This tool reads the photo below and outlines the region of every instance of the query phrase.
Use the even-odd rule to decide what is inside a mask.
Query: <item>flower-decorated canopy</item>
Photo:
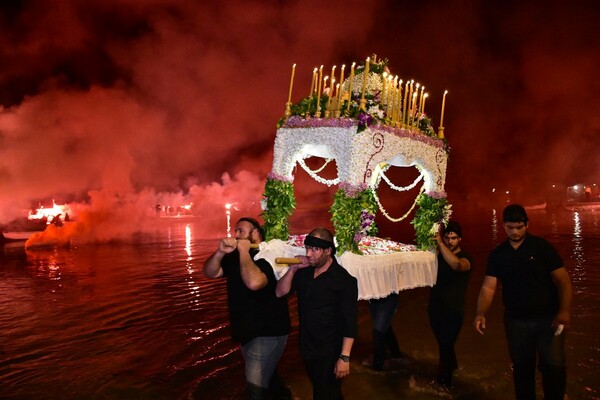
[[[275,142],[273,168],[268,178],[263,200],[265,225],[268,239],[276,238],[286,240],[288,235],[287,219],[295,207],[293,192],[293,170],[298,163],[316,180],[327,185],[339,185],[340,189],[336,195],[331,210],[339,251],[359,252],[357,244],[364,235],[378,233],[372,219],[378,208],[388,217],[377,196],[377,189],[382,178],[388,182],[385,172],[390,166],[406,167],[415,166],[420,174],[411,186],[403,187],[391,186],[394,190],[405,191],[422,182],[421,191],[413,206],[426,204],[436,209],[431,212],[421,213],[413,220],[420,249],[430,248],[432,244],[428,233],[435,224],[448,217],[449,209],[445,200],[444,187],[448,154],[441,125],[437,135],[431,126],[431,121],[424,112],[426,97],[424,87],[407,81],[405,86],[390,74],[385,60],[369,64],[369,58],[365,64],[355,69],[353,64],[349,78],[344,80],[342,66],[341,85],[324,88],[321,74],[314,71],[310,96],[295,104],[287,103],[285,116],[279,123]],[[321,157],[328,161],[335,160],[338,174],[335,179],[327,180],[318,176],[318,171],[310,171],[303,160],[310,157]],[[424,195],[434,201],[419,201]],[[412,209],[395,222],[404,219]]]
[[[381,172],[391,166],[407,167],[414,166],[422,173],[424,184],[424,190],[432,192],[441,192],[444,188],[447,160],[447,155],[443,142],[424,135],[417,134],[405,129],[395,129],[383,126],[374,126],[357,133],[357,125],[351,126],[323,127],[318,125],[318,121],[306,120],[305,127],[297,121],[290,121],[297,126],[289,127],[288,123],[278,130],[275,143],[272,173],[293,180],[293,170],[297,163],[312,156],[336,160],[338,177],[333,183],[345,182],[351,185],[358,186],[365,184],[375,189],[378,185]]]

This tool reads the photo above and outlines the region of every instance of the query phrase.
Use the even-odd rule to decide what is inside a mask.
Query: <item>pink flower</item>
[[[279,174],[272,172],[270,172],[267,176],[268,179],[270,180],[274,180],[288,182],[292,182],[292,179],[289,178]]]
[[[443,199],[447,198],[447,196],[446,192],[437,192],[433,191],[429,192],[429,191],[424,193],[431,198],[438,199]]]

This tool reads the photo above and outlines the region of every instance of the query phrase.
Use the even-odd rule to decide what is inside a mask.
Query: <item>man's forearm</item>
[[[240,253],[240,273],[245,285],[251,290],[258,290],[266,286],[268,282],[266,276],[254,262],[250,254],[248,253]]]
[[[221,262],[225,254],[225,253],[220,250],[217,250],[206,260],[203,266],[203,274],[209,278],[216,278],[222,276],[223,272],[222,273]]]
[[[346,337],[344,337],[343,340],[342,345],[341,354],[350,356],[352,348],[354,340],[354,338]]]
[[[291,265],[285,274],[281,277],[277,283],[276,290],[276,297],[282,297],[286,295],[290,292],[293,279],[293,277],[297,269]]]
[[[477,302],[476,315],[484,315],[488,311],[491,306],[493,300],[494,292],[488,288],[482,287],[479,294]]]

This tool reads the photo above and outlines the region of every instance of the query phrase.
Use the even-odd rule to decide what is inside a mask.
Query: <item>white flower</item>
[[[263,196],[263,197],[260,202],[261,209],[264,211],[265,211],[269,208],[267,207],[268,201],[268,197]]]

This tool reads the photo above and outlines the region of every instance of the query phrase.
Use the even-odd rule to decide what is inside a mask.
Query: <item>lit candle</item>
[[[387,104],[388,101],[389,103],[389,100],[386,101],[386,89],[387,73],[388,72],[384,71],[382,76],[383,78],[382,83],[381,100],[381,104],[383,105]]]
[[[332,81],[331,81],[332,83],[335,77],[335,72],[336,68],[335,64],[332,68],[331,72],[331,76],[330,74]]]
[[[398,91],[398,101],[396,107],[396,122],[397,124],[400,120],[402,113],[401,114],[402,106],[402,85],[403,81],[401,80],[400,79],[398,86],[397,93]]]
[[[443,126],[444,111],[445,107],[445,99],[448,92],[447,89],[444,93],[443,98],[441,110],[440,125],[442,128]]]
[[[355,62],[353,62],[351,68],[350,76],[349,81],[350,79],[349,86],[349,103],[351,102],[352,96],[352,91],[354,76]]]
[[[401,93],[394,87],[392,91],[392,97],[389,106],[391,111],[392,117],[392,122],[391,120],[392,125],[395,125],[398,118],[398,97]]]
[[[345,65],[342,65],[341,68],[340,79],[339,83],[340,87],[337,88],[338,98],[338,103],[341,107],[341,101],[342,97],[341,92],[344,90],[341,90],[344,82],[344,73]]]
[[[426,98],[428,97],[428,93],[425,93],[423,97],[422,109],[421,109],[422,111],[423,116],[425,113],[425,108]]]
[[[293,64],[291,77],[289,91],[288,99],[288,103],[292,102],[291,101],[292,90],[293,86],[294,76],[295,72],[296,64]]]
[[[329,94],[327,104],[327,110],[330,110],[331,100],[334,96],[335,80],[333,77],[330,83]]]
[[[413,88],[414,80],[411,80],[410,83],[410,92],[408,95],[408,100],[407,98],[408,103],[407,114],[407,125],[411,126],[411,118],[410,118],[412,115],[412,98],[413,92],[414,86]]]
[[[423,99],[424,93],[424,86],[422,86],[419,100],[419,107],[418,109],[420,114],[422,114]]]
[[[415,120],[416,114],[416,105],[418,93],[418,91],[415,91],[413,94],[411,104],[411,125],[414,126],[415,126],[416,122]]]
[[[409,81],[407,81],[405,86],[404,95],[403,107],[402,120],[404,124],[406,124],[408,120],[407,119],[407,115],[406,110],[407,112],[408,95]]]
[[[412,108],[413,116],[416,115],[417,109],[417,104],[416,99],[418,98],[418,94],[420,86],[419,82],[415,84],[416,88],[414,93],[414,97],[415,101],[412,102]]]
[[[319,69],[318,83],[317,88],[317,99],[316,112],[317,118],[320,114],[320,99],[321,91],[322,75],[323,65],[321,65]]]
[[[387,96],[386,94],[387,101],[387,105],[386,112],[390,118],[390,121],[394,119],[395,112],[393,102],[392,104],[391,99],[394,99],[397,94],[396,92],[397,76],[394,79],[390,74],[387,78],[388,81],[387,86]]]
[[[311,82],[311,86],[310,90],[309,97],[312,97],[316,88],[317,70],[316,66],[313,71],[312,81]]]
[[[389,75],[388,76],[388,83],[387,88],[388,86],[387,92],[388,92],[386,96],[388,100],[388,106],[389,104],[389,100],[392,95],[393,97],[396,88],[397,80],[398,77],[396,75],[395,79],[393,78],[391,74]]]
[[[364,100],[365,96],[366,86],[367,82],[367,78],[369,71],[369,67],[370,57],[367,57],[363,74],[363,78],[362,91],[361,100]]]

